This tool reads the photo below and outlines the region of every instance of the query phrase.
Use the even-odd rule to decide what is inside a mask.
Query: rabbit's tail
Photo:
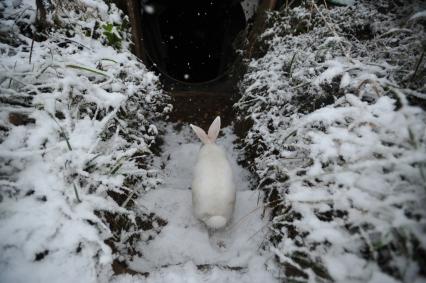
[[[227,222],[226,218],[222,216],[211,216],[213,217],[209,217],[205,222],[206,225],[210,228],[214,229],[218,229],[222,228],[226,226]]]

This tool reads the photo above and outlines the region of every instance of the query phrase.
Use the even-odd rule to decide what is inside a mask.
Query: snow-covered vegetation
[[[241,97],[235,105],[240,113],[241,124],[248,129],[243,138],[249,164],[259,179],[258,189],[266,191],[265,204],[271,220],[268,246],[275,254],[282,270],[276,276],[297,282],[421,282],[425,281],[426,231],[426,115],[420,106],[424,107],[426,95],[424,54],[426,33],[424,19],[420,16],[426,7],[419,1],[366,1],[347,7],[328,7],[309,1],[304,5],[269,13],[265,31],[255,44],[252,54],[257,56],[248,63],[246,72],[240,84]]]
[[[225,230],[211,233],[192,215],[190,189],[193,167],[199,144],[187,124],[167,122],[172,107],[157,78],[131,52],[128,17],[109,1],[95,0],[61,1],[0,1],[0,282],[378,282],[424,282],[426,278],[426,114],[425,3],[419,0],[285,1],[281,10],[268,13],[262,34],[254,40],[250,36],[241,54],[252,57],[241,65],[246,69],[239,84],[240,95],[234,107],[239,117],[235,124],[240,140],[226,127],[218,141],[230,155],[237,186],[237,201],[233,220]],[[325,7],[328,2],[354,4],[347,6]],[[199,107],[189,98],[190,103],[180,103],[181,107]],[[211,120],[212,110],[199,119]],[[240,158],[252,173],[237,163]],[[193,108],[180,113],[196,113]],[[255,5],[257,1],[243,1]]]
[[[134,197],[162,182],[149,161],[158,132],[153,122],[156,117],[164,116],[170,109],[156,76],[147,70],[129,50],[129,36],[124,15],[113,5],[107,5],[102,1],[53,1],[46,11],[46,21],[42,23],[36,12],[35,1],[3,1],[0,5],[0,51],[1,55],[0,76],[1,106],[0,187],[0,282],[88,282],[105,281],[112,273],[113,252],[125,252],[132,248],[132,242],[137,236],[145,215],[132,206]]]

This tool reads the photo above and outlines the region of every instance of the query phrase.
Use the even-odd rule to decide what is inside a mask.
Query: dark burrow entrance
[[[154,67],[168,79],[186,83],[201,83],[211,81],[223,76],[232,60],[233,54],[233,48],[232,44],[238,34],[246,25],[245,14],[239,1],[225,0],[188,0],[184,1],[168,0],[148,0],[143,2],[141,19],[142,23],[143,45],[147,58]]]

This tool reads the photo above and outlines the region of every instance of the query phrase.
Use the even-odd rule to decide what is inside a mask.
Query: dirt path
[[[131,269],[149,274],[147,281],[159,282],[275,282],[271,274],[267,269],[267,264],[272,262],[270,255],[262,250],[262,243],[266,229],[266,222],[262,220],[258,192],[252,191],[251,175],[248,171],[236,163],[241,153],[234,145],[236,138],[230,125],[232,118],[231,104],[226,102],[226,97],[191,96],[189,97],[178,97],[175,101],[175,111],[172,116],[173,122],[164,126],[164,143],[162,147],[162,155],[156,160],[157,164],[163,171],[165,183],[159,188],[149,192],[138,200],[138,205],[149,213],[154,213],[168,222],[158,235],[148,236],[139,243],[138,250],[142,251],[142,256],[133,260],[129,265]],[[225,147],[231,161],[237,187],[237,202],[233,221],[227,229],[209,236],[206,227],[192,215],[191,192],[192,171],[200,143],[190,130],[188,122],[199,124],[205,128],[216,115],[221,115],[226,126],[221,133],[217,143]]]

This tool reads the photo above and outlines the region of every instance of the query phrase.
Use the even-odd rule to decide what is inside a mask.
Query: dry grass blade
[[[69,68],[76,69],[91,72],[96,74],[104,76],[108,76],[109,75],[99,70],[93,69],[88,67],[72,64],[68,64],[65,66]]]
[[[414,81],[415,79],[420,66],[424,58],[425,51],[424,49],[416,65],[415,70],[411,78],[411,81]]]
[[[73,183],[74,194],[75,192],[77,202],[81,203],[81,198],[80,200],[79,196],[75,183]]]
[[[67,146],[70,151],[72,151],[72,148],[67,135],[66,134],[64,129],[63,128],[58,122],[55,118],[50,112],[46,111],[48,114],[55,122],[59,127],[60,129],[60,133],[61,137],[63,137],[65,139]]]

